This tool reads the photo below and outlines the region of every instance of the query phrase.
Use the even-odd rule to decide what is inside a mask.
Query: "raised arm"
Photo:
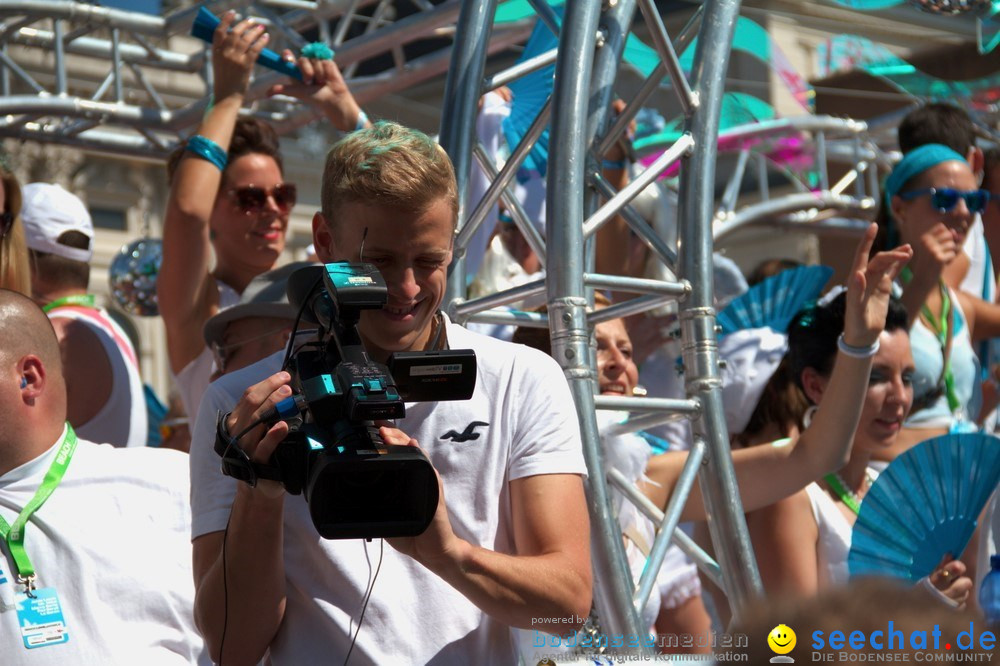
[[[157,281],[159,307],[166,327],[168,355],[173,372],[178,373],[201,353],[205,345],[202,333],[203,323],[217,311],[219,296],[217,287],[209,272],[212,259],[209,224],[222,180],[222,172],[215,164],[186,151],[181,158],[173,178],[164,221],[162,266]],[[215,32],[213,43],[214,102],[195,133],[216,144],[224,155],[228,150],[239,111],[244,102],[251,70],[258,55],[269,39],[262,26],[248,19],[233,25],[236,16],[230,11],[225,14]],[[241,290],[246,285],[230,285]]]
[[[296,62],[302,73],[302,82],[291,82],[273,85],[268,92],[269,95],[286,95],[294,97],[312,106],[326,117],[334,127],[344,132],[348,132],[370,126],[370,122],[353,96],[334,60],[325,60],[306,58],[298,58]],[[296,60],[291,51],[286,50],[282,53],[284,58],[289,61]]]
[[[826,393],[828,397],[798,441],[783,445],[761,445],[733,452],[733,463],[744,507],[748,511],[770,504],[793,493],[824,474],[846,464],[862,407],[872,362],[872,358],[855,358],[839,350]],[[844,342],[853,347],[869,347],[876,341],[884,328],[892,282],[912,255],[909,245],[877,254],[869,260],[868,256],[877,228],[873,224],[858,247],[848,282],[845,318]],[[667,454],[652,458],[647,468],[647,475],[660,486],[647,489],[647,495],[660,506],[664,505],[678,478],[685,454]],[[684,519],[699,519],[706,516],[700,493],[693,490],[683,513]]]

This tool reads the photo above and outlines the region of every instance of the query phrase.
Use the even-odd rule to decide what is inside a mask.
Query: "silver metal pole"
[[[690,134],[684,134],[666,151],[638,177],[631,182],[607,202],[593,215],[585,223],[583,236],[588,237],[595,233],[605,223],[614,217],[622,206],[633,199],[642,190],[656,179],[662,172],[689,152],[695,142]]]
[[[635,606],[640,611],[645,607],[656,581],[657,576],[670,542],[670,537],[676,529],[681,513],[694,482],[704,456],[706,447],[704,441],[696,440],[690,450],[670,499],[649,556],[647,565],[641,575],[635,599]]]
[[[458,190],[458,219],[461,226],[467,213],[467,196],[469,177],[472,164],[472,148],[474,144],[478,100],[484,75],[485,63],[497,0],[467,0],[462,3],[458,18],[450,66],[442,106],[443,111],[440,132],[440,142],[451,158],[455,168]],[[447,299],[462,298],[465,294],[465,278],[464,251],[458,251],[449,268]],[[459,247],[464,249],[466,243],[460,243]]]
[[[478,312],[505,305],[509,303],[519,301],[532,296],[544,293],[547,289],[544,280],[536,280],[495,294],[491,294],[481,297],[460,302],[451,307],[449,312],[459,318]]]
[[[483,86],[483,93],[494,90],[530,73],[554,63],[556,59],[558,49],[554,48],[502,71],[486,79]]]
[[[714,236],[716,242],[721,242],[729,237],[736,230],[762,220],[766,220],[782,215],[809,209],[846,211],[868,218],[874,213],[875,201],[869,198],[859,200],[851,196],[828,194],[803,193],[786,195],[743,207],[739,212],[715,227]]]
[[[457,242],[463,247],[483,222],[489,210],[500,197],[500,193],[514,178],[518,169],[526,158],[548,123],[552,101],[550,97],[539,111],[536,117],[497,175],[491,182],[481,201],[473,211],[469,214],[468,219],[459,231]]]
[[[537,228],[525,210],[519,199],[510,192],[509,188],[505,187],[500,190],[500,198],[513,218],[518,229],[524,237],[544,268],[545,264],[545,242]],[[475,159],[491,181],[491,185],[499,181],[500,175],[481,143],[477,143],[474,152]],[[485,196],[470,219],[469,226],[475,223],[475,228],[479,227],[485,219],[485,202],[489,201],[492,197]],[[462,231],[469,232],[468,228]]]
[[[671,537],[674,544],[693,560],[700,570],[704,573],[720,588],[724,588],[720,570],[718,564],[698,545],[684,532],[675,529]],[[655,505],[633,485],[617,470],[611,469],[608,473],[608,481],[622,492],[643,514],[656,524],[660,524],[664,517],[663,511]]]
[[[691,76],[701,104],[688,121],[688,127],[696,141],[690,161],[681,169],[680,261],[681,273],[691,282],[692,292],[679,311],[687,395],[700,399],[703,408],[702,417],[692,422],[694,436],[705,440],[708,454],[701,473],[701,488],[710,517],[709,527],[721,567],[727,594],[737,617],[753,598],[760,596],[762,588],[747,530],[732,462],[723,409],[713,303],[712,240],[711,223],[713,210],[717,139],[724,83],[740,0],[716,0],[706,3]]]
[[[652,0],[639,0],[641,10],[649,30],[650,36],[663,63],[666,67],[685,116],[690,116],[699,104],[699,93],[692,90],[682,70],[677,56],[658,11]],[[729,42],[724,45],[728,58]],[[725,69],[721,73],[725,76]],[[699,43],[698,49],[702,48]]]
[[[685,281],[671,282],[642,278],[634,278],[616,275],[609,275],[586,273],[584,277],[584,282],[587,286],[631,293],[659,294],[670,295],[680,298],[685,297],[690,291],[690,285]],[[600,313],[592,313],[591,320]]]
[[[595,601],[602,624],[609,634],[644,636],[645,631],[631,602],[631,575],[625,556],[620,527],[610,508],[594,407],[593,376],[589,363],[590,352],[583,278],[584,269],[582,224],[584,218],[583,199],[573,193],[582,193],[585,187],[584,166],[587,155],[585,128],[600,5],[595,2],[573,2],[567,4],[560,40],[552,105],[558,110],[553,119],[547,187],[548,275],[549,322],[553,355],[563,367],[576,403],[589,475],[586,486],[591,518],[592,561],[595,574]]]

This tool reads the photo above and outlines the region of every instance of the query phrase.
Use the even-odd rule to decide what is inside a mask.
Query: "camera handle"
[[[279,469],[272,465],[252,461],[229,433],[226,424],[230,412],[223,413],[219,411],[217,421],[215,451],[222,459],[222,471],[226,475],[246,483],[255,488],[258,479],[263,479],[281,482],[282,477]]]

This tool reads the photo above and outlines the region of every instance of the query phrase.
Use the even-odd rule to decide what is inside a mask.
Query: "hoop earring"
[[[805,411],[802,418],[804,429],[809,428],[815,415],[818,410],[818,406],[812,405]]]

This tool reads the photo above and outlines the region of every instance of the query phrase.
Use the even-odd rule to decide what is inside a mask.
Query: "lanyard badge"
[[[16,613],[24,647],[29,650],[68,642],[69,636],[61,605],[56,590],[50,587],[38,589],[35,585],[36,573],[33,565],[24,548],[25,530],[28,520],[45,502],[60,483],[69,465],[76,448],[78,440],[71,426],[67,423],[62,437],[57,446],[57,452],[36,493],[10,525],[0,515],[0,536],[6,543],[13,559],[17,583],[24,588],[15,594],[12,606]],[[0,611],[9,610],[9,606],[0,601]],[[0,579],[5,576],[0,571]]]
[[[13,559],[17,575],[17,582],[24,586],[26,594],[30,596],[35,588],[35,570],[24,548],[25,528],[28,520],[44,503],[60,483],[68,467],[76,448],[78,440],[72,427],[67,423],[56,454],[39,488],[11,525],[0,516],[0,535],[6,543]]]

